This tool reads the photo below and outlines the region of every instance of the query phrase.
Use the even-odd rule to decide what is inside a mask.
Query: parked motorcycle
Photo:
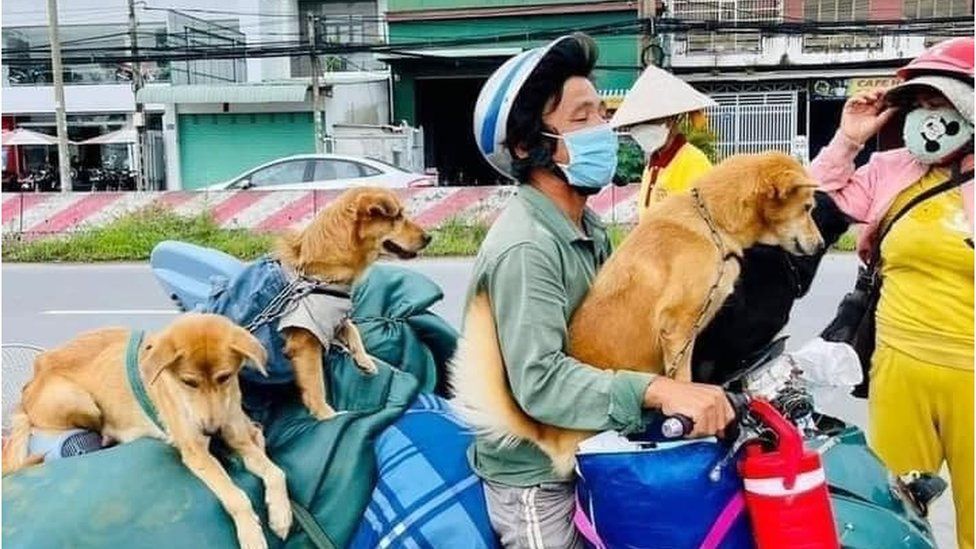
[[[21,181],[21,190],[29,192],[54,192],[60,190],[60,185],[57,174],[53,168],[49,166],[44,166],[28,173]]]
[[[88,177],[92,190],[99,191],[131,191],[136,189],[136,176],[134,171],[126,169],[110,168],[94,168],[89,171]]]

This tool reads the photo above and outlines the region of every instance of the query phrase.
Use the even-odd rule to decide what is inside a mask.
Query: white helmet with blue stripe
[[[544,46],[523,52],[510,59],[494,72],[481,89],[475,106],[474,117],[474,137],[479,150],[488,162],[504,176],[515,180],[512,168],[512,158],[506,145],[508,116],[515,100],[523,85],[540,61],[553,46],[562,40],[572,38],[568,35],[556,39]]]

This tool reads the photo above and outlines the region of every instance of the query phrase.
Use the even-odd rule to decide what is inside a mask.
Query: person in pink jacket
[[[914,470],[938,473],[945,462],[951,475],[959,548],[973,549],[974,440],[973,367],[974,360],[973,207],[973,92],[974,38],[957,38],[936,44],[897,73],[904,81],[890,90],[861,93],[845,104],[837,134],[812,163],[811,172],[844,213],[863,225],[858,244],[859,257],[868,262],[885,227],[888,231],[880,246],[881,291],[876,313],[876,348],[871,360],[868,429],[871,446],[897,475]],[[904,114],[904,148],[873,154],[867,164],[855,168],[854,159],[863,146],[900,111]],[[921,202],[893,224],[892,217],[914,197],[952,178],[966,182]]]

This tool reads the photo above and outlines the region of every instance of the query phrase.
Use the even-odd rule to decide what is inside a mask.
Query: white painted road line
[[[42,311],[41,314],[48,315],[61,315],[63,316],[72,315],[170,315],[179,314],[179,311],[174,309],[118,309],[100,310],[91,309],[87,310],[50,310]]]

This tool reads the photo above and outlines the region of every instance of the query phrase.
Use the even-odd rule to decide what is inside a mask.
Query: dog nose
[[[425,247],[430,244],[433,238],[429,233],[424,233],[423,238],[422,236],[423,247]]]
[[[220,430],[218,426],[210,425],[204,425],[202,431],[207,436],[213,436],[218,434]]]

